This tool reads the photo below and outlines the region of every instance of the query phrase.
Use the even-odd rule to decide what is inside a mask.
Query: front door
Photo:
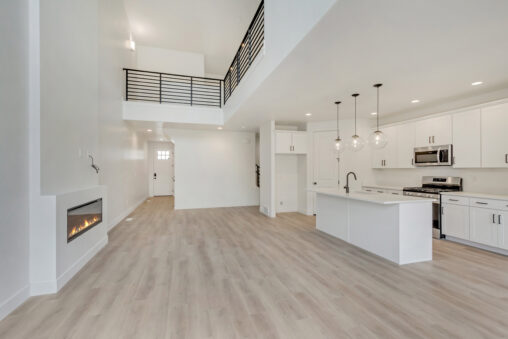
[[[172,170],[173,155],[171,150],[169,148],[156,148],[154,151],[153,176],[152,180],[153,184],[153,196],[165,196],[173,194],[172,189],[173,185]]]

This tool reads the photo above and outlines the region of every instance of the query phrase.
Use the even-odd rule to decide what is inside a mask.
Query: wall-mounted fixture
[[[335,102],[337,109],[337,137],[335,140],[335,149],[337,150],[338,154],[340,154],[344,151],[345,147],[345,145],[343,141],[342,141],[340,137],[339,126],[339,106],[341,103],[341,101],[337,101]]]
[[[98,174],[100,169],[99,168],[98,166],[94,164],[94,159],[92,155],[89,155],[89,157],[91,160],[92,161],[91,166],[96,172]]]
[[[130,37],[128,42],[128,46],[131,51],[135,51],[136,45],[136,44],[132,37],[132,33],[130,33]]]
[[[353,151],[357,152],[363,148],[365,144],[365,140],[358,135],[357,132],[357,98],[360,94],[356,93],[351,95],[354,97],[355,107],[355,133],[351,138],[350,142],[349,143],[349,148]]]
[[[375,149],[381,149],[385,147],[388,141],[386,135],[380,131],[379,126],[379,117],[380,113],[379,106],[379,89],[382,85],[383,84],[379,83],[372,86],[375,87],[377,91],[377,110],[376,114],[377,122],[377,126],[376,131],[373,132],[369,137],[368,141],[371,146]]]

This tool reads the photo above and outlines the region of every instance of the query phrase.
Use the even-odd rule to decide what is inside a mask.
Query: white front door
[[[313,179],[312,186],[316,188],[331,187],[337,187],[338,177],[338,167],[337,154],[335,147],[336,131],[317,131],[313,133]],[[315,194],[312,196],[314,213],[316,213]]]
[[[153,163],[153,175],[152,179],[153,185],[153,196],[163,196],[172,195],[173,185],[172,171],[173,155],[171,149],[161,147],[154,150]]]

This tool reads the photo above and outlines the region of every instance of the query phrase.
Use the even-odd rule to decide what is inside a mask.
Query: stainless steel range
[[[430,198],[434,199],[433,206],[433,238],[442,238],[441,225],[441,200],[440,193],[456,191],[462,191],[462,178],[458,177],[442,177],[424,176],[422,179],[422,187],[405,187],[403,190],[403,195]]]

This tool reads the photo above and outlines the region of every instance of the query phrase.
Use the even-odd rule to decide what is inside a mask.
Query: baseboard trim
[[[127,209],[122,213],[116,217],[109,223],[108,228],[108,232],[112,230],[114,228],[125,218],[130,214],[144,202],[149,197],[144,197],[144,198],[140,200]]]
[[[76,274],[87,264],[89,260],[95,256],[99,251],[107,245],[108,241],[108,237],[107,235],[99,241],[82,256],[68,269],[56,279],[57,291],[58,291]]]
[[[57,284],[56,280],[50,280],[52,281],[32,282],[31,281],[30,288],[30,296],[36,296],[40,295],[53,294],[57,292]]]
[[[477,243],[471,241],[453,237],[449,236],[446,236],[446,240],[477,248],[499,254],[503,255],[508,256],[508,250],[503,249]]]
[[[22,288],[15,293],[0,304],[0,321],[22,304],[30,297],[30,285],[26,285],[26,286]]]

